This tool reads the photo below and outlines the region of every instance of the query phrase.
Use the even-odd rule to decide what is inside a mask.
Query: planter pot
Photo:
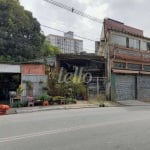
[[[0,115],[6,115],[7,113],[7,111],[5,110],[0,110]]]
[[[43,102],[43,106],[48,106],[49,104],[48,100],[44,100]]]
[[[87,96],[83,96],[83,100],[88,100],[88,97]]]
[[[34,101],[35,106],[39,106],[43,105],[43,101],[41,100],[35,100],[35,103]]]
[[[9,107],[10,106],[6,105],[1,104],[0,107],[0,115],[4,115],[7,114],[8,109],[9,111]]]

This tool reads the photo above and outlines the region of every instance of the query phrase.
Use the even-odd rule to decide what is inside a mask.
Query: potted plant
[[[49,104],[48,99],[49,101],[50,96],[48,94],[44,93],[40,95],[39,98],[39,99],[43,101],[42,105],[44,106],[48,106]]]
[[[0,115],[4,115],[7,114],[8,109],[9,111],[9,106],[4,104],[0,104]]]
[[[21,96],[21,94],[23,91],[22,85],[20,84],[17,89],[17,95],[20,96]]]
[[[28,80],[23,80],[23,83],[27,84],[26,85],[26,95],[28,95],[32,96],[33,94],[33,82]]]
[[[47,86],[43,86],[42,89],[44,91],[48,91],[48,87]]]

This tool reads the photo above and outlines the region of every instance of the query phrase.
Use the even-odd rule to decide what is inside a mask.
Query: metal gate
[[[136,92],[135,94],[136,90],[136,86],[135,82],[136,84],[136,79],[134,75],[120,75],[116,74],[115,77],[115,86],[116,100],[134,100],[135,98]]]
[[[146,99],[150,98],[150,76],[142,75],[143,76],[138,76],[138,99]]]

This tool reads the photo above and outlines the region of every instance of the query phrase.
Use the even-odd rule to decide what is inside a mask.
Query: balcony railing
[[[125,48],[116,47],[110,50],[110,57],[116,59],[127,60],[134,61],[143,62],[150,63],[150,53],[143,52],[134,50],[132,50]]]

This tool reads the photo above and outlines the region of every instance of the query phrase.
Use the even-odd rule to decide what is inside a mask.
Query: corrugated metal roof
[[[54,56],[55,57],[50,57],[42,58],[31,60],[27,62],[23,63],[26,64],[31,64],[29,63],[36,64],[46,64],[51,66],[55,66],[56,61],[56,57]]]

